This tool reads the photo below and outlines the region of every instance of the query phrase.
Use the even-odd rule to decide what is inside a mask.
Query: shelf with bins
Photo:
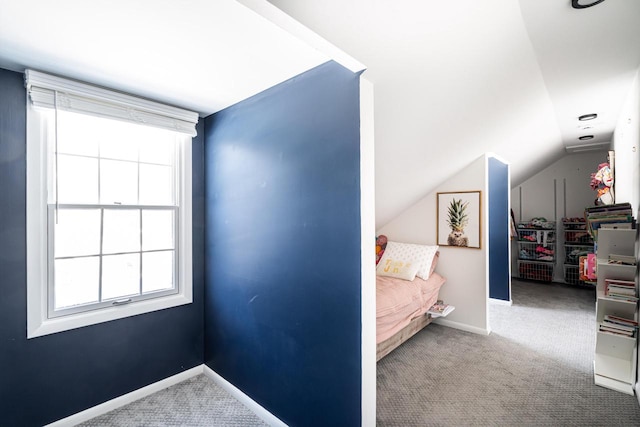
[[[519,278],[552,282],[554,274],[554,266],[556,259],[556,237],[555,222],[536,222],[532,220],[531,222],[522,222],[517,224],[518,238],[518,262]]]
[[[594,252],[594,247],[593,240],[587,229],[586,221],[576,218],[564,218],[562,222],[563,223],[564,251],[564,261],[563,270],[565,283],[572,284],[579,284],[584,285],[588,283],[580,279],[579,262],[581,257]]]
[[[598,385],[632,395],[636,376],[637,346],[637,331],[630,336],[621,335],[603,331],[601,327],[607,316],[615,316],[637,322],[638,318],[637,302],[623,299],[614,298],[607,295],[607,279],[614,279],[634,282],[633,289],[636,298],[638,294],[636,279],[637,265],[613,264],[609,262],[609,255],[635,255],[636,230],[601,229],[598,234],[597,253],[596,323],[596,344],[594,362],[594,382]]]
[[[519,277],[523,279],[528,279],[538,281],[549,282],[553,281],[554,268],[554,264],[549,262],[518,260]]]

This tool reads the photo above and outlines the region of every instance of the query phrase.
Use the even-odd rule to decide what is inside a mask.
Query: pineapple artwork
[[[468,191],[444,192],[438,192],[436,195],[436,241],[438,245],[468,249],[466,248],[481,249],[481,207],[482,195],[481,191],[470,190]]]
[[[468,238],[465,234],[464,230],[468,223],[469,219],[467,213],[467,207],[470,202],[465,202],[461,199],[456,200],[455,198],[449,203],[447,214],[448,214],[447,223],[451,230],[448,236],[447,241],[448,245],[454,246],[467,247],[468,245]]]

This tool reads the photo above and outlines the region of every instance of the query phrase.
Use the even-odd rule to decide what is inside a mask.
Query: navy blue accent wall
[[[0,424],[8,426],[39,426],[52,422],[201,364],[204,356],[203,344],[204,240],[204,196],[203,137],[194,139],[193,213],[194,299],[193,304],[32,339],[26,340],[26,241],[25,194],[26,180],[25,145],[26,97],[22,74],[0,69],[0,373]]]
[[[207,118],[205,122],[206,210],[205,363],[272,413],[291,426],[360,426],[361,414],[361,354],[359,77],[334,62],[329,62]]]
[[[489,190],[489,237],[489,293],[491,298],[510,301],[510,289],[509,284],[510,280],[509,269],[510,262],[509,245],[509,210],[508,195],[509,197],[508,165],[492,157],[488,157]]]

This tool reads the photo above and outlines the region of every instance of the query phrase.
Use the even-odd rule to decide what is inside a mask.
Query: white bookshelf
[[[637,303],[609,298],[605,294],[605,279],[614,279],[631,280],[636,281],[636,295],[638,287],[636,276],[637,267],[630,265],[608,264],[609,254],[626,255],[635,255],[636,233],[635,229],[626,230],[622,229],[599,229],[596,254],[597,260],[596,340],[594,364],[594,380],[595,384],[628,394],[633,395],[636,375],[637,345],[637,339],[598,331],[598,326],[603,320],[605,315],[613,315],[638,321]]]

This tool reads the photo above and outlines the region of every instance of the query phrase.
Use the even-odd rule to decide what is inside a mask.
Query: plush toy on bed
[[[384,235],[379,235],[381,236],[376,236],[376,265],[378,264],[383,254],[387,244],[387,237]]]

